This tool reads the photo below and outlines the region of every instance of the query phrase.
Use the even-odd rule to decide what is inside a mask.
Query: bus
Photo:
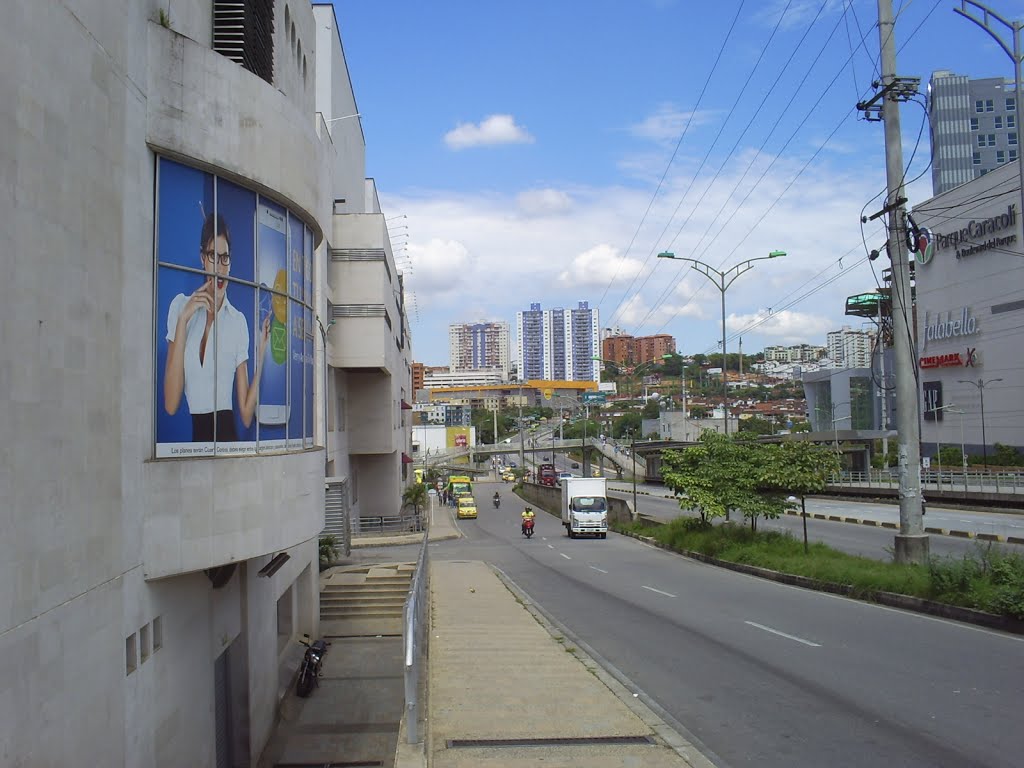
[[[456,498],[462,495],[468,495],[472,496],[472,479],[468,476],[462,476],[454,475],[449,477],[448,485],[448,489],[452,498]]]

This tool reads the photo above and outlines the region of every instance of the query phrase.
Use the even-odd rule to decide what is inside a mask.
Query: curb
[[[960,607],[925,599],[881,591],[862,592],[849,585],[820,581],[807,577],[789,574],[755,566],[725,561],[698,552],[676,550],[661,543],[653,538],[622,531],[621,534],[638,540],[657,548],[715,566],[793,586],[839,595],[864,602],[875,603],[915,612],[963,622],[1024,636],[1024,621],[968,608]]]
[[[1024,544],[1024,537],[1013,536],[935,527],[924,527],[925,533],[955,537],[1003,543]],[[899,529],[899,524],[892,522],[824,514],[820,513],[808,513],[806,518],[855,524],[892,529]],[[795,510],[788,510],[784,513],[791,516],[802,517],[802,512]]]

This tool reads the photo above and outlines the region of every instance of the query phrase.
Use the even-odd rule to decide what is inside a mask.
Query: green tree
[[[756,416],[740,420],[739,431],[741,434],[752,435],[767,435],[773,433],[772,423],[768,420]]]
[[[412,506],[417,516],[419,516],[420,509],[428,504],[429,498],[427,487],[425,483],[415,483],[406,488],[403,492],[402,497],[403,507]]]
[[[703,406],[691,406],[689,409],[691,418],[698,420],[704,419],[708,417],[708,409]]]
[[[708,524],[716,517],[727,517],[732,509],[753,510],[762,505],[757,496],[758,475],[750,464],[748,446],[735,442],[732,438],[707,429],[701,436],[699,445],[679,451],[667,450],[662,453],[662,477],[667,487],[683,497],[680,501],[680,508],[693,508],[697,510],[703,523]]]
[[[962,465],[962,455],[960,446],[944,445],[939,452],[939,459],[943,468],[960,468]]]
[[[657,419],[660,415],[660,407],[659,402],[660,398],[657,399],[653,398],[646,402],[642,410],[642,417],[645,419]]]
[[[639,437],[642,425],[642,415],[634,412],[625,414],[614,421],[612,427],[612,435],[615,439],[620,440],[624,438],[630,433],[634,434]]]
[[[994,446],[993,454],[990,458],[990,463],[999,466],[1019,466],[1023,463],[1021,453],[1014,447],[1002,444],[997,442]]]
[[[788,440],[780,444],[759,446],[764,449],[760,456],[760,477],[758,483],[759,489],[771,502],[769,506],[779,511],[768,516],[775,519],[789,504],[782,499],[786,493],[799,496],[803,510],[806,495],[824,490],[829,476],[840,469],[839,457],[830,449],[804,441]],[[756,528],[756,519],[752,524],[752,528]]]
[[[790,430],[791,433],[803,433],[811,431],[811,426],[809,421],[806,420],[802,421],[794,422]]]
[[[327,567],[336,561],[340,553],[340,547],[336,537],[332,534],[326,534],[319,537],[319,552],[318,559],[321,567]]]

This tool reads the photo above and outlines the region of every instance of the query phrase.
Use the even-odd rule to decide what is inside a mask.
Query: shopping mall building
[[[937,445],[964,445],[969,455],[982,455],[984,444],[991,458],[995,443],[1024,449],[1024,252],[1021,230],[1022,197],[1017,162],[1012,162],[914,207],[912,215],[917,226],[930,232],[931,244],[916,254],[916,293],[917,353],[922,433],[922,455],[934,456]]]
[[[319,627],[318,537],[325,527],[325,484],[345,514],[377,513],[399,505],[412,441],[403,405],[411,397],[410,344],[402,284],[373,182],[365,177],[365,143],[333,6],[283,0],[132,2],[42,2],[11,3],[0,29],[0,249],[5,267],[0,301],[0,764],[18,766],[255,766],[304,649],[296,640]]]

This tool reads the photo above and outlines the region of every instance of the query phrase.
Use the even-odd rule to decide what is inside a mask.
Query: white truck
[[[595,478],[569,477],[562,480],[562,503],[561,507],[562,521],[570,538],[574,538],[580,535],[592,535],[606,539],[608,528],[608,504],[605,477]]]

